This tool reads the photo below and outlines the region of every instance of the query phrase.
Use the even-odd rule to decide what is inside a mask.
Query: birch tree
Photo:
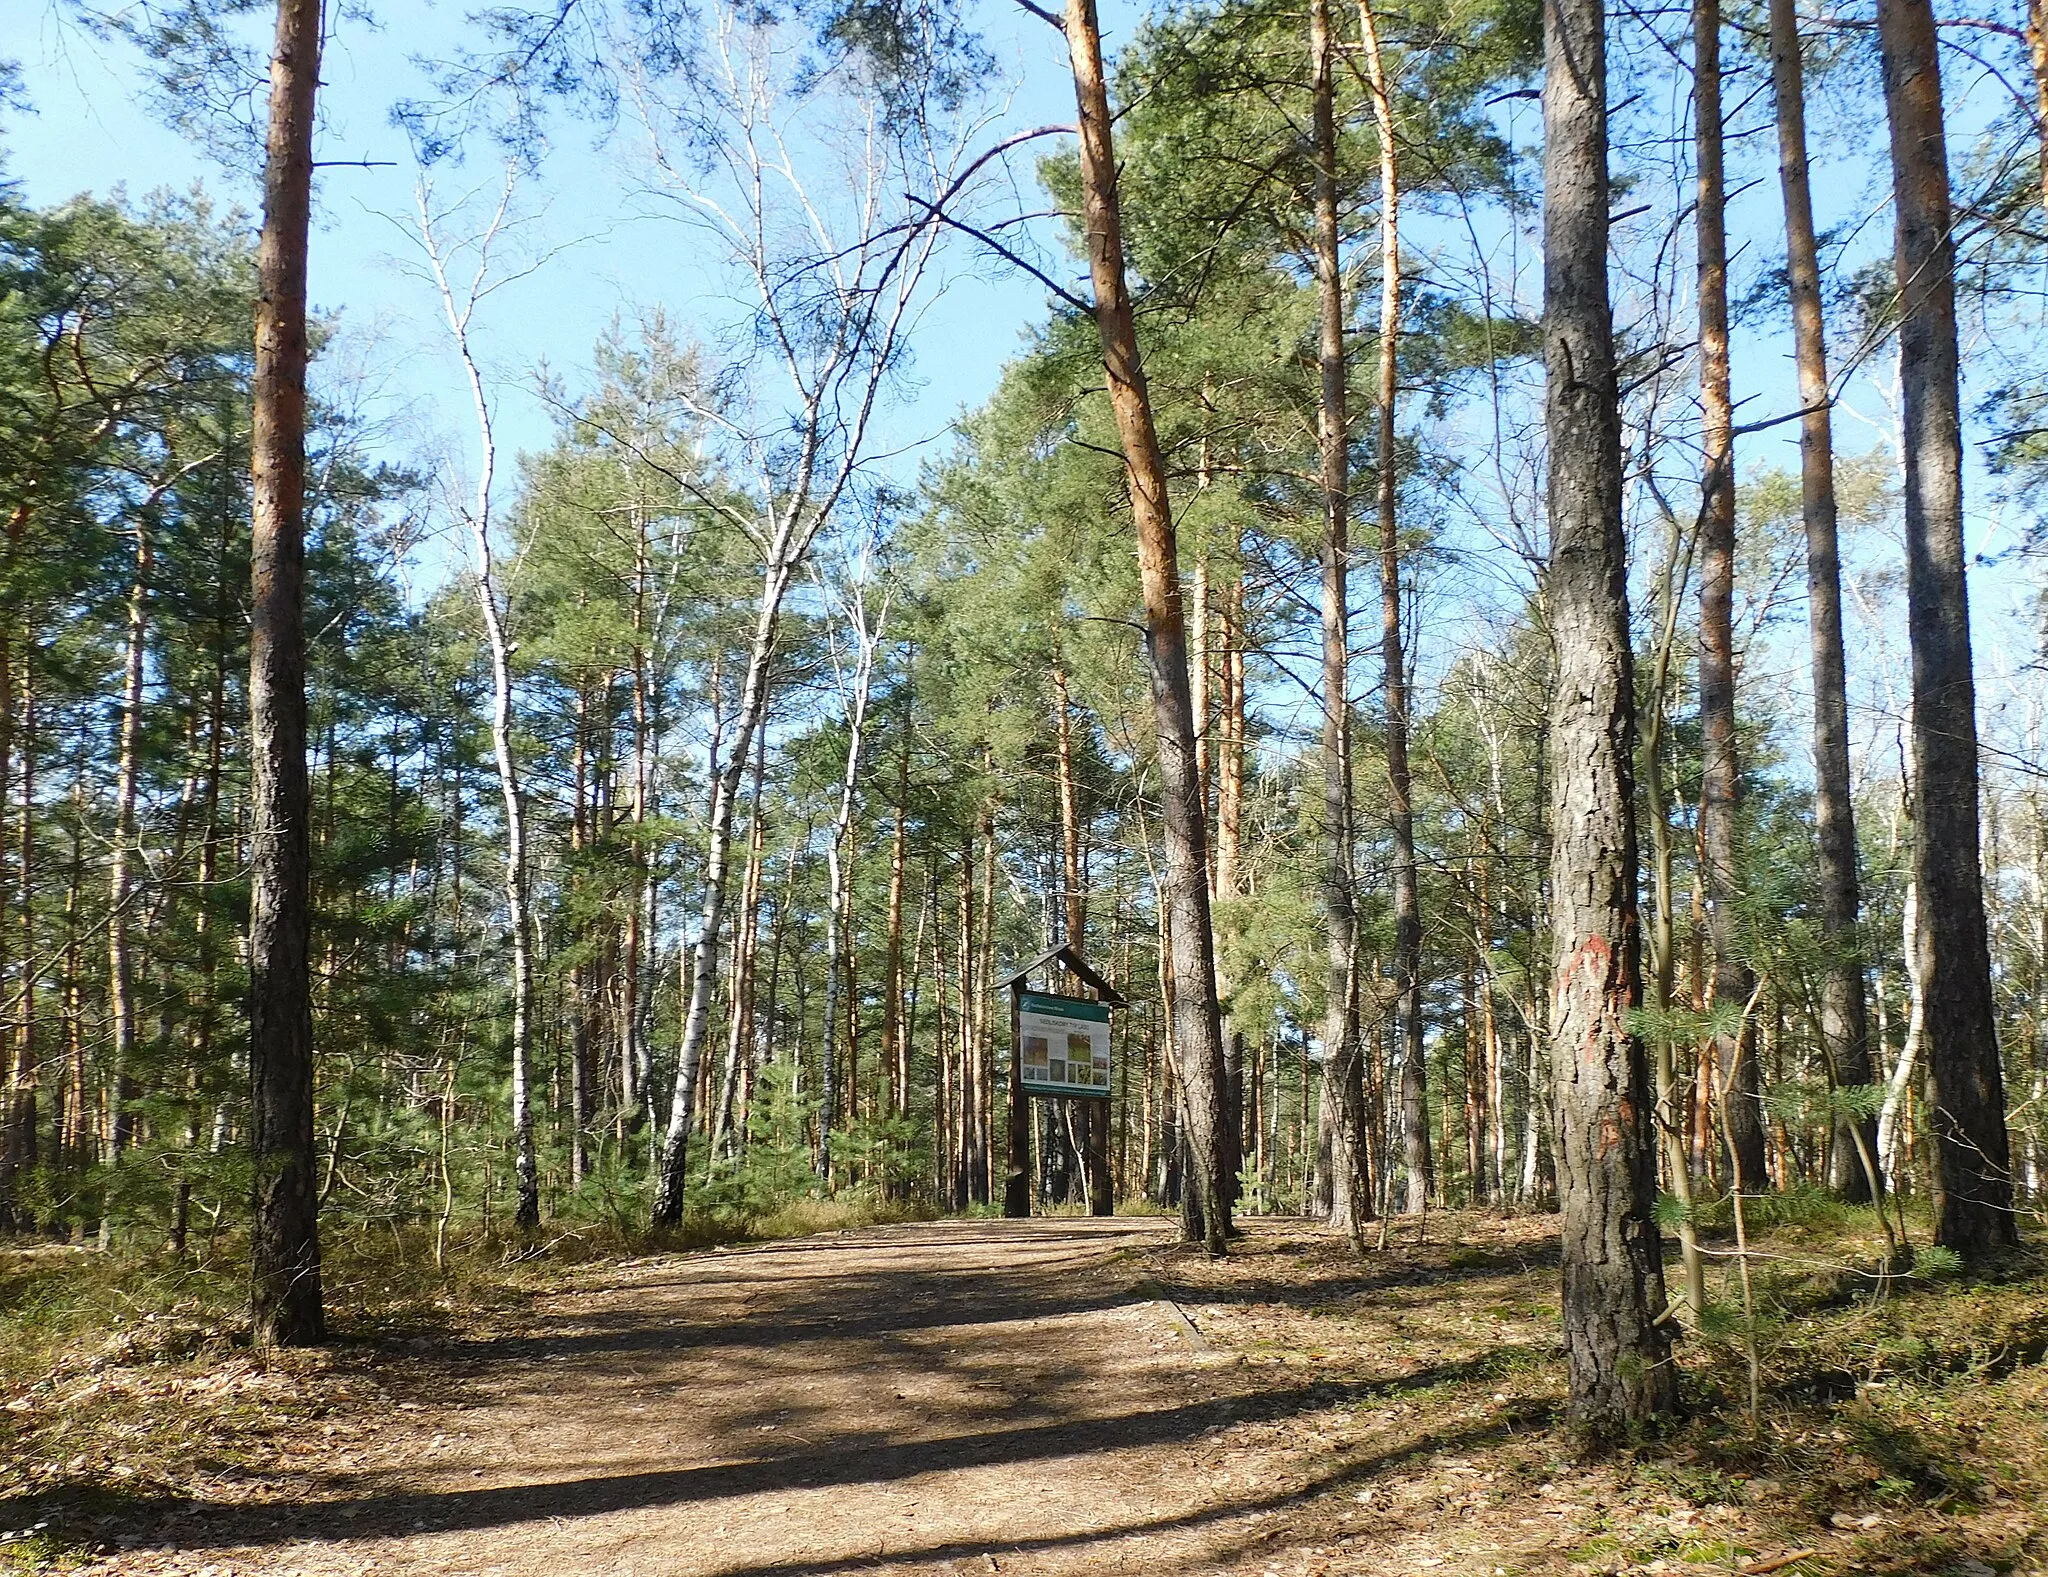
[[[857,482],[878,403],[903,357],[942,232],[935,212],[974,172],[965,152],[978,128],[971,117],[944,113],[899,115],[900,103],[853,64],[843,63],[819,82],[803,85],[801,47],[782,31],[727,10],[715,14],[703,71],[687,81],[629,74],[633,102],[656,176],[649,196],[720,254],[749,298],[752,337],[765,349],[761,364],[734,370],[728,399],[701,414],[735,474],[753,490],[751,510],[738,509],[729,497],[703,499],[747,533],[760,556],[760,591],[738,701],[713,772],[705,868],[694,937],[686,953],[682,1031],[657,1170],[652,1216],[658,1226],[681,1220],[698,1085],[715,992],[731,865],[732,827],[751,744],[768,706],[770,666],[785,599],[818,537]],[[808,172],[791,151],[797,124],[830,119],[843,160],[836,170]]]
[[[471,568],[491,674],[491,739],[504,820],[503,883],[511,964],[511,1110],[515,1182],[515,1226],[529,1232],[540,1225],[539,1186],[532,1103],[534,968],[525,804],[514,741],[512,647],[506,631],[506,605],[493,536],[493,508],[497,461],[494,415],[473,336],[477,310],[488,297],[540,265],[499,269],[495,254],[506,233],[515,186],[509,174],[496,205],[472,239],[451,243],[445,233],[449,213],[436,208],[431,187],[423,177],[414,195],[417,237],[469,396],[478,445],[477,468],[470,500],[455,505],[466,527],[473,556]],[[458,280],[451,269],[466,266],[468,278]]]

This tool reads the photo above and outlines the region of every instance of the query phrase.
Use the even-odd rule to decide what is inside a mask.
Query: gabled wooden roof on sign
[[[993,982],[992,989],[999,990],[1027,981],[1031,974],[1054,962],[1058,962],[1095,992],[1103,1004],[1120,1008],[1129,1007],[1128,1003],[1107,980],[1093,969],[1070,944],[1062,942],[1000,976]]]

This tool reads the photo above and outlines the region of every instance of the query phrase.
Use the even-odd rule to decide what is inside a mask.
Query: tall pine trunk
[[[1834,1084],[1865,1089],[1873,1080],[1861,944],[1857,934],[1860,894],[1852,789],[1830,396],[1818,253],[1807,156],[1802,57],[1795,0],[1770,0],[1769,21],[1781,182],[1787,235],[1788,276],[1801,409],[1801,500],[1806,545],[1810,648],[1814,698],[1815,805],[1822,929],[1827,954],[1820,985],[1820,1030]],[[1876,1112],[1859,1116],[1845,1107],[1834,1115],[1831,1184],[1849,1202],[1867,1202],[1883,1181],[1866,1173],[1863,1154],[1877,1155]]]
[[[1224,1063],[1214,969],[1208,884],[1206,810],[1198,765],[1177,546],[1164,465],[1139,350],[1125,268],[1111,115],[1094,0],[1066,0],[1065,25],[1079,116],[1084,215],[1096,315],[1110,399],[1121,438],[1137,540],[1165,827],[1165,869],[1161,896],[1166,913],[1174,983],[1175,1042],[1204,1240],[1211,1254],[1222,1254],[1229,1231]]]
[[[1759,1070],[1747,1008],[1755,983],[1742,952],[1737,902],[1741,879],[1738,847],[1741,782],[1737,738],[1733,622],[1736,522],[1722,131],[1719,0],[1694,0],[1697,283],[1703,416],[1703,491],[1699,540],[1700,562],[1699,702],[1703,735],[1699,829],[1700,861],[1712,967],[1710,1001],[1716,1017],[1715,1061],[1725,1072],[1725,1117],[1737,1190],[1755,1192],[1767,1187]]]
[[[1641,1003],[1633,780],[1634,720],[1618,402],[1607,269],[1609,210],[1604,0],[1550,0],[1545,15],[1544,323],[1551,557],[1544,589],[1557,664],[1550,722],[1553,955],[1552,1054],[1562,1235],[1563,1315],[1572,1421],[1597,1430],[1636,1425],[1676,1405],[1676,1386],[1659,1317],[1664,1301],[1648,1067],[1629,1020]]]
[[[319,0],[279,0],[267,126],[263,228],[259,244],[252,444],[251,767],[250,1073],[254,1212],[251,1231],[252,1325],[259,1344],[308,1345],[324,1338],[313,1133],[313,1032],[310,983],[310,800],[306,756],[304,593],[306,286],[312,172],[313,116],[322,42]]]
[[[902,1118],[908,1111],[908,1040],[916,1011],[908,1005],[903,953],[909,783],[910,717],[906,686],[892,829],[882,990],[883,1000],[880,1039],[884,1067],[885,1097],[877,1109],[889,1119]],[[889,1124],[882,1152],[884,1198],[903,1198],[905,1179],[899,1176],[898,1129]],[[917,954],[913,948],[913,972]]]
[[[1879,0],[1878,26],[1891,144],[1899,288],[1909,632],[1912,657],[1912,744],[1918,829],[1912,862],[1920,907],[1917,947],[1923,980],[1929,1120],[1934,1142],[1933,1192],[1937,1243],[1974,1257],[2017,1242],[2009,1146],[1992,990],[1980,860],[1978,749],[1965,565],[1960,395],[1951,208],[1936,27],[1930,0]]]
[[[1425,1211],[1431,1182],[1431,1154],[1427,1112],[1421,979],[1422,932],[1409,755],[1409,698],[1402,617],[1395,434],[1401,289],[1398,166],[1391,95],[1371,0],[1359,0],[1368,81],[1379,146],[1382,272],[1377,408],[1377,503],[1381,573],[1382,651],[1390,822],[1394,846],[1395,981],[1401,1038],[1400,1104],[1406,1178],[1405,1209],[1413,1215]]]
[[[1322,1104],[1327,1135],[1328,1220],[1348,1233],[1354,1247],[1362,1247],[1360,1225],[1371,1210],[1362,1172],[1365,1147],[1362,1059],[1355,1008],[1357,929],[1355,907],[1348,650],[1349,419],[1337,186],[1333,39],[1327,0],[1311,0],[1309,17],[1315,159],[1314,260],[1318,291],[1318,442],[1324,525],[1321,546],[1321,616],[1323,711],[1321,746],[1324,804],[1322,885],[1326,933],[1326,1004],[1324,1013]]]

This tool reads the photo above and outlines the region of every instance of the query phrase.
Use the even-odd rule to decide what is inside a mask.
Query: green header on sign
[[[1105,1023],[1109,1022],[1111,1010],[1107,1005],[1093,1001],[1026,991],[1021,994],[1021,1011],[1057,1017],[1089,1020]]]

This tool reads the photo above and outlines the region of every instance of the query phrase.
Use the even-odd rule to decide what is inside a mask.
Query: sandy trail
[[[1216,1435],[1246,1417],[1276,1419],[1311,1402],[1306,1394],[1252,1389],[1245,1371],[1196,1349],[1136,1257],[1165,1244],[1164,1222],[1055,1219],[1030,1222],[956,1221],[866,1231],[622,1266],[606,1288],[546,1299],[516,1337],[440,1347],[425,1361],[441,1401],[403,1412],[346,1463],[308,1462],[297,1502],[194,1509],[153,1549],[128,1552],[122,1571],[261,1573],[719,1574],[724,1577],[843,1572],[1188,1572],[1300,1570],[1278,1537],[1299,1475],[1281,1430],[1264,1449],[1224,1451]]]

